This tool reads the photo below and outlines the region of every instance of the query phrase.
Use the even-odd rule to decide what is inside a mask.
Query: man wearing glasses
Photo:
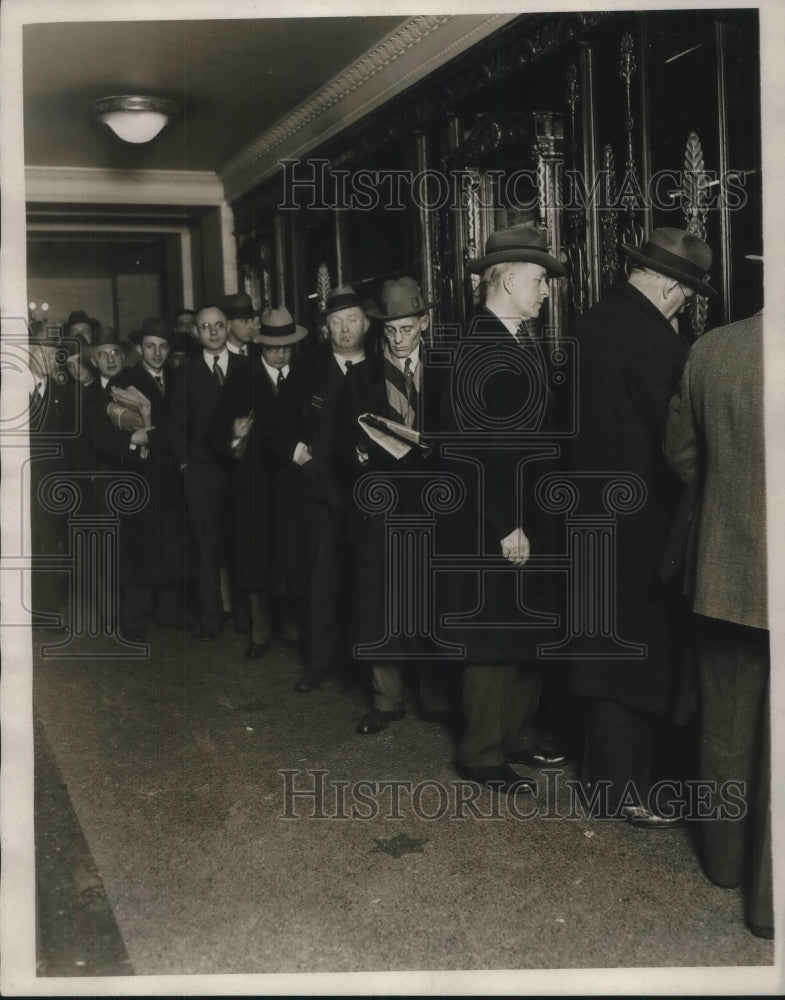
[[[194,544],[200,641],[213,641],[223,626],[222,568],[227,566],[226,522],[228,473],[227,462],[211,448],[209,439],[214,413],[225,382],[236,369],[248,364],[247,359],[227,350],[227,321],[222,309],[208,304],[198,311],[195,318],[194,335],[202,350],[175,373],[170,415],[169,438],[176,466],[183,475],[187,514]]]
[[[643,248],[623,247],[632,264],[628,279],[613,288],[576,322],[573,332],[579,346],[579,425],[568,468],[582,472],[581,512],[607,520],[608,489],[614,478],[628,484],[631,510],[618,515],[609,593],[614,603],[615,627],[599,627],[593,636],[578,636],[573,653],[585,657],[572,667],[573,691],[592,700],[582,778],[594,787],[608,782],[607,814],[651,829],[673,825],[680,817],[664,803],[651,802],[650,790],[657,778],[680,777],[662,773],[658,744],[672,708],[680,660],[680,599],[659,578],[660,559],[682,488],[663,457],[663,438],[670,397],[676,392],[690,342],[679,329],[678,316],[696,294],[713,297],[716,293],[706,281],[713,257],[710,246],[697,236],[675,228],[657,228]],[[601,595],[589,582],[578,598],[593,608]],[[615,655],[607,655],[612,642]]]

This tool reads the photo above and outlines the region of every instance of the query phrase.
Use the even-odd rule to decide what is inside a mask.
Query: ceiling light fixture
[[[175,101],[168,99],[135,95],[109,96],[95,101],[91,105],[95,119],[108,125],[121,140],[132,143],[147,143],[157,136],[173,117],[179,113],[179,107]]]

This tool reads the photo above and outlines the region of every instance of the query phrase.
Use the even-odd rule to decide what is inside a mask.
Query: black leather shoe
[[[552,750],[540,745],[535,745],[507,755],[508,762],[524,764],[531,767],[538,768],[565,765],[571,761],[566,752],[556,749]]]
[[[246,659],[255,659],[263,657],[269,647],[269,641],[261,644],[252,642],[244,654]]]
[[[684,823],[683,817],[678,815],[667,817],[658,814],[642,806],[625,806],[622,810],[622,817],[633,826],[648,829],[667,829],[679,826]]]
[[[522,777],[506,763],[480,768],[467,768],[463,769],[466,776],[471,780],[485,785],[500,794],[513,794],[519,791],[535,794],[538,786],[535,781]]]
[[[319,688],[329,675],[325,672],[317,671],[306,671],[295,684],[294,690],[303,693],[309,692]]]
[[[365,715],[357,725],[356,730],[357,734],[374,734],[382,731],[387,728],[390,723],[402,719],[404,715],[404,710],[392,711],[385,711],[373,710]]]
[[[747,925],[752,934],[758,937],[768,939],[770,940],[774,938],[774,927],[755,924],[750,922]]]

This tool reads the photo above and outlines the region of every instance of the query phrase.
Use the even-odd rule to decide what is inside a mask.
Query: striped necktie
[[[412,391],[414,384],[414,375],[412,369],[411,357],[407,357],[405,361],[404,370],[404,378],[406,387],[407,397],[411,398]]]
[[[213,366],[213,373],[216,378],[218,382],[219,386],[223,386],[225,380],[225,376],[222,370],[217,357],[215,356]]]

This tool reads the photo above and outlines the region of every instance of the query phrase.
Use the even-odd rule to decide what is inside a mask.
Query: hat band
[[[706,276],[706,271],[688,259],[672,253],[653,243],[647,243],[645,248],[640,252],[643,257],[678,270],[698,280],[704,280]]]
[[[283,336],[297,332],[295,322],[291,322],[280,326],[270,326],[266,324],[261,324],[261,332],[270,336]]]
[[[333,297],[327,300],[325,309],[330,312],[342,309],[361,305],[359,298],[355,295],[349,293],[345,293]]]

